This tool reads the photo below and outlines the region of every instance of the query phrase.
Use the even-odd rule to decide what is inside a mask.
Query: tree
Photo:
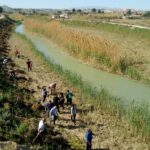
[[[32,10],[33,14],[37,14],[37,11],[34,9]]]
[[[78,9],[77,12],[80,13],[83,11],[80,9]]]
[[[150,11],[148,11],[142,16],[146,17],[150,17]]]
[[[76,9],[74,7],[72,10],[72,13],[75,13],[76,11]]]
[[[62,14],[62,11],[58,10],[57,13],[57,14],[61,15],[59,14]]]
[[[3,8],[1,6],[0,8],[0,13],[4,12],[3,11]]]
[[[93,7],[92,12],[95,13],[96,11],[95,7],[94,9]]]
[[[102,10],[100,9],[99,8],[98,13],[102,13]]]
[[[132,13],[131,9],[128,9],[127,11],[127,15],[131,15]]]

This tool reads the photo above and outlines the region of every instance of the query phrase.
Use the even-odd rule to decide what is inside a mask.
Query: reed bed
[[[101,66],[108,68],[112,68],[112,70],[116,69],[117,68],[120,61],[120,51],[118,45],[103,38],[80,31],[77,31],[73,29],[68,28],[62,25],[57,21],[53,21],[42,24],[41,22],[35,19],[27,18],[29,19],[25,19],[25,25],[28,30],[42,34],[46,36],[68,51],[71,55],[75,56],[87,62],[91,61],[94,64]]]

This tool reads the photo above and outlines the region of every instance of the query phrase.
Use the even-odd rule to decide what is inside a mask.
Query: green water
[[[150,87],[133,80],[128,79],[120,76],[96,69],[93,68],[87,65],[80,62],[74,58],[65,53],[58,47],[47,39],[36,35],[37,34],[31,34],[26,31],[24,31],[23,25],[20,25],[16,27],[16,33],[20,33],[25,35],[30,39],[37,49],[39,51],[43,53],[46,59],[50,60],[57,64],[61,65],[63,68],[76,73],[80,75],[84,81],[88,81],[91,85],[92,86],[98,88],[96,89],[101,89],[102,87],[109,91],[111,95],[119,97],[126,104],[127,104],[134,100],[137,102],[146,102],[150,103]]]

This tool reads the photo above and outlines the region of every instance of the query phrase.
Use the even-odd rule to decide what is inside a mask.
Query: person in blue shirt
[[[91,150],[92,146],[92,133],[91,129],[88,129],[86,132],[86,150]]]

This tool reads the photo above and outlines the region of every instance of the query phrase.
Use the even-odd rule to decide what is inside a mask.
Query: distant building
[[[63,19],[69,19],[69,18],[68,14],[60,14],[59,17]]]
[[[129,15],[131,16],[126,16],[126,18],[131,19],[141,19],[142,17],[142,15]]]
[[[58,19],[59,17],[59,15],[53,15],[52,14],[51,19]]]
[[[69,15],[67,14],[61,14],[59,15],[53,15],[52,14],[51,19],[69,19]]]
[[[113,11],[108,9],[104,9],[104,13],[113,13]]]

